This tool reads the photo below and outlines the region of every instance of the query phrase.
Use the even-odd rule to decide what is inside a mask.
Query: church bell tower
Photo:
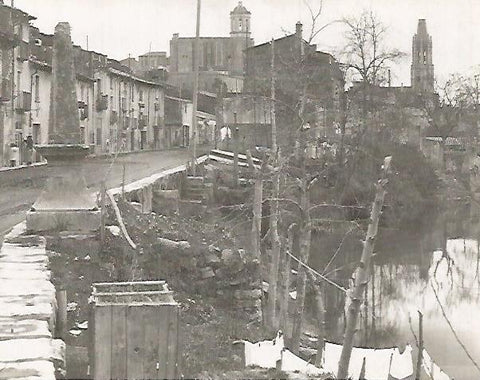
[[[432,37],[427,33],[426,20],[424,19],[418,19],[417,33],[413,36],[412,49],[411,80],[411,86],[415,91],[425,93],[434,93],[434,67],[432,57]]]
[[[251,14],[239,0],[238,5],[230,12],[231,29],[230,34],[230,41],[231,51],[229,63],[229,70],[231,75],[244,75],[246,68],[246,49],[251,46],[253,46],[253,41],[251,37],[251,33],[250,24]]]
[[[243,5],[240,0],[238,4],[230,13],[231,27],[231,31],[230,33],[231,37],[240,37],[245,39],[250,38],[250,19],[251,13]]]

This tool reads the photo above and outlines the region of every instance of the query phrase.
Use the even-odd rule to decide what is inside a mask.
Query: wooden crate
[[[179,309],[178,304],[174,301],[172,293],[164,281],[148,281],[144,282],[102,283],[93,284],[94,318],[93,324],[94,338],[94,379],[102,380],[109,379],[155,379],[178,378],[178,359],[179,355],[178,342],[178,313]]]

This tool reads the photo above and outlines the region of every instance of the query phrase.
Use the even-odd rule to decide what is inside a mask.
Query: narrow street
[[[185,149],[176,149],[167,151],[134,153],[117,157],[115,161],[113,157],[97,158],[88,159],[83,166],[83,170],[86,178],[88,187],[93,191],[98,191],[101,181],[105,178],[107,188],[120,186],[122,182],[123,168],[125,165],[125,183],[127,184],[148,176],[163,170],[175,167],[184,163],[188,160],[190,152]],[[40,186],[21,187],[20,186],[2,188],[0,195],[0,239],[2,239],[4,234],[12,227],[16,224],[24,220],[26,212],[33,203],[42,189]]]

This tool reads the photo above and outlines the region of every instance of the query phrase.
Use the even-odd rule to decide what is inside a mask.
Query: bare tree
[[[477,137],[477,117],[479,97],[479,77],[476,75],[472,77],[468,77],[458,74],[453,74],[442,84],[436,83],[437,94],[429,98],[425,98],[422,104],[423,111],[426,118],[431,129],[430,133],[441,139],[439,141],[442,152],[442,170],[446,170],[446,150],[447,139],[460,133],[459,128],[462,119],[466,121],[470,118],[471,130],[471,137]]]
[[[351,80],[360,80],[363,84],[375,86],[384,83],[387,78],[389,66],[405,55],[404,53],[396,49],[390,49],[385,42],[387,30],[386,26],[382,23],[372,11],[365,11],[357,18],[346,18],[342,20],[347,29],[345,34],[346,42],[343,53],[344,59],[347,69],[351,69],[352,73]]]
[[[344,144],[344,135],[346,131],[345,125],[350,121],[351,126],[356,124],[362,127],[352,130],[354,138],[350,144],[350,162],[345,173],[343,188],[339,193],[339,200],[343,199],[349,187],[350,181],[357,168],[358,161],[358,155],[364,144],[367,131],[375,124],[376,112],[383,100],[379,93],[380,86],[386,82],[389,77],[390,66],[402,58],[405,54],[397,49],[389,47],[386,41],[388,29],[371,10],[365,10],[359,17],[345,18],[341,20],[346,28],[345,35],[346,43],[340,54],[342,58],[346,81],[353,83],[352,87],[348,92],[343,109],[344,114],[343,121],[341,150],[343,156]]]
[[[280,318],[277,311],[279,305],[281,310],[285,306],[278,302],[281,295],[278,289],[281,249],[279,230],[279,218],[280,212],[278,201],[280,190],[280,173],[288,175],[294,172],[294,176],[302,185],[300,186],[303,199],[300,203],[308,199],[307,189],[309,185],[306,181],[307,175],[304,163],[306,158],[305,153],[307,143],[304,128],[308,121],[318,99],[311,95],[318,90],[312,83],[312,75],[318,75],[318,68],[312,64],[316,54],[315,45],[311,44],[314,38],[331,23],[320,26],[319,21],[323,7],[323,1],[318,1],[318,8],[314,11],[309,3],[305,1],[311,15],[311,28],[307,41],[295,34],[294,48],[287,54],[283,54],[275,49],[274,41],[272,39],[271,62],[272,137],[272,164],[274,168],[272,178],[272,186],[270,226],[271,248],[272,246],[271,264],[269,270],[269,288],[267,312],[269,327],[278,328]],[[299,141],[301,159],[297,160],[296,170],[291,170],[284,165],[291,165],[292,161],[287,157],[280,157],[280,135],[275,119],[277,105],[293,111],[295,124],[288,133],[293,133],[293,137]],[[307,246],[303,247],[301,257],[306,256],[308,261],[310,238],[310,227],[308,222],[301,221],[301,224],[306,226],[300,234],[304,237],[308,235]],[[297,297],[297,308],[303,313],[304,296]],[[286,80],[290,89],[289,93],[285,95],[284,86]],[[300,288],[304,288],[306,279],[301,276]],[[277,96],[277,88],[281,88],[282,96]],[[288,100],[293,100],[289,104]]]

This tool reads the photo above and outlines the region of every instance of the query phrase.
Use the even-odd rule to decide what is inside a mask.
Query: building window
[[[36,75],[35,78],[35,102],[39,103],[40,101],[40,94],[39,89],[40,83],[40,79],[39,75]]]
[[[101,146],[102,144],[102,140],[101,136],[102,134],[102,129],[101,127],[97,127],[96,134],[96,144],[97,146]]]
[[[21,87],[21,71],[17,71],[17,93],[20,93]]]
[[[139,93],[139,101],[142,102],[143,102],[143,90],[140,90]]]
[[[423,63],[426,64],[426,51],[423,51]]]
[[[239,30],[242,30],[242,20],[239,20]]]

